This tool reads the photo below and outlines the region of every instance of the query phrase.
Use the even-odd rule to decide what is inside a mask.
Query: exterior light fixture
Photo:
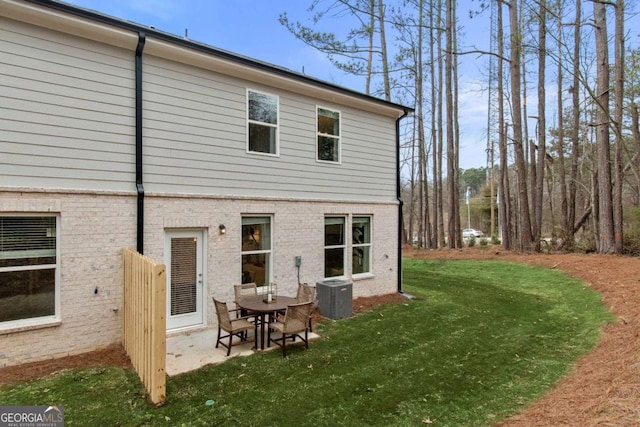
[[[218,228],[219,228],[220,235],[221,234],[226,234],[226,228],[224,224],[220,224]]]

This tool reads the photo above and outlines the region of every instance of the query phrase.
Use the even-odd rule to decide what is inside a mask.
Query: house
[[[0,367],[85,352],[120,342],[122,331],[122,247],[132,247],[167,266],[167,328],[170,332],[212,326],[217,322],[211,296],[233,300],[233,284],[253,281],[260,285],[276,282],[281,293],[294,294],[298,283],[336,278],[351,281],[354,297],[392,293],[401,287],[398,123],[411,109],[180,37],[56,1],[42,0],[0,0]]]

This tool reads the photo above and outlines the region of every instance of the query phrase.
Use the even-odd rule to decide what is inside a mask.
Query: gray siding
[[[132,191],[135,174],[133,64],[131,52],[10,20],[0,17],[0,186]]]
[[[374,114],[345,105],[335,104],[149,55],[143,55],[143,96],[144,180],[146,192],[214,195],[382,201],[395,200],[395,123],[393,118]],[[135,168],[134,52],[6,19],[0,19],[0,186],[122,191],[135,191]],[[246,153],[246,88],[263,91],[279,96],[279,157]],[[317,105],[341,111],[342,148],[340,165],[316,162],[316,109]]]
[[[172,62],[161,58],[146,56],[145,61],[144,95],[145,183],[146,191],[247,196],[371,200],[389,201],[395,199],[395,123],[393,119],[340,105],[326,102]],[[267,92],[279,96],[279,157],[246,153],[246,88]],[[342,165],[316,162],[316,109],[318,105],[342,111]]]

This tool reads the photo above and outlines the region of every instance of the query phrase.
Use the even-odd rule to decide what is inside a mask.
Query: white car
[[[483,235],[485,234],[481,231],[473,229],[464,229],[462,233],[462,234],[463,239],[476,238],[485,236]]]

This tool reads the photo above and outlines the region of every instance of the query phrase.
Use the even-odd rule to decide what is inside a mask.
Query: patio
[[[215,348],[217,333],[217,327],[211,327],[207,328],[171,334],[166,337],[166,375],[172,376],[198,369],[209,364],[215,364],[223,362],[229,358],[240,356],[248,356],[256,352],[252,349],[254,341],[253,331],[249,334],[249,339],[245,344],[239,345],[233,345],[230,356],[226,356],[226,349],[223,347]],[[315,340],[320,336],[313,332],[309,332],[309,340]],[[265,351],[275,350],[280,351],[278,346],[274,345],[269,348],[265,348]]]

